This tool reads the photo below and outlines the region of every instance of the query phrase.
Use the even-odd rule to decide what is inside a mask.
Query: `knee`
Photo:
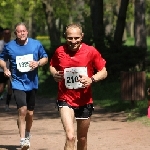
[[[28,111],[27,109],[27,115],[31,117],[33,116],[33,111]]]
[[[19,109],[19,114],[20,116],[24,116],[25,117],[27,113],[27,108],[23,107],[22,107],[20,108]]]
[[[25,120],[26,118],[26,122],[28,120],[33,120],[33,113],[31,113],[27,112],[26,116]]]
[[[25,116],[30,117],[32,118],[33,116],[33,114],[27,113],[28,114]]]
[[[87,140],[87,138],[83,136],[84,137],[78,137],[77,141],[78,139],[78,142],[85,143]]]
[[[67,141],[71,142],[75,142],[75,136],[73,135],[68,135],[67,137]]]

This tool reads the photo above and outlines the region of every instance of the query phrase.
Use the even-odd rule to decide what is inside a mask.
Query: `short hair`
[[[81,25],[76,23],[73,23],[68,25],[67,24],[66,29],[64,33],[65,38],[66,37],[66,33],[69,28],[79,28],[82,34],[82,26]]]
[[[27,27],[25,23],[24,22],[20,22],[16,24],[15,27],[15,32],[17,27],[17,26],[22,25],[26,27],[27,30]]]
[[[73,23],[66,26],[66,31],[70,28],[79,28],[81,31],[82,34],[82,26],[81,25],[76,23]]]

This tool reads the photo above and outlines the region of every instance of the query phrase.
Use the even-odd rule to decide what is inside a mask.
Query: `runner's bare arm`
[[[54,75],[57,71],[55,68],[55,67],[50,66],[49,69],[52,76],[54,76]]]
[[[105,67],[100,71],[99,71],[91,77],[91,78],[84,75],[79,75],[80,79],[79,77],[79,81],[83,84],[83,87],[87,87],[94,82],[99,82],[97,81],[102,80],[106,78],[107,76],[107,72]]]
[[[4,70],[8,69],[7,68],[6,63],[5,61],[0,59],[0,67]]]
[[[57,82],[61,81],[64,77],[63,71],[57,71],[55,68],[55,67],[50,66],[50,69],[49,67],[51,75],[53,76],[55,81]]]
[[[103,69],[99,71],[95,74],[93,75],[91,79],[93,80],[91,81],[98,82],[100,80],[102,80],[106,78],[107,76],[107,71],[105,67]]]
[[[33,68],[31,69],[34,69],[40,66],[42,66],[46,64],[47,64],[48,60],[48,59],[49,58],[46,57],[42,58],[38,61],[31,61],[29,65],[31,67]]]
[[[4,70],[4,74],[9,77],[10,75],[11,77],[11,72],[10,72],[8,68],[7,70],[6,62],[0,59],[0,67]]]
[[[46,57],[41,58],[38,62],[38,66],[42,66],[48,63],[48,58]]]

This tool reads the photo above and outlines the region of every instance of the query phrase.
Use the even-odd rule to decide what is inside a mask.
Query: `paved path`
[[[96,108],[94,113],[92,117],[91,124],[89,131],[88,140],[88,150],[150,150],[150,128],[143,125],[139,122],[127,122],[124,112],[116,113],[107,113],[102,109]],[[65,137],[64,133],[60,119],[59,114],[55,106],[54,100],[42,98],[38,98],[36,107],[35,112],[34,121],[32,131],[31,147],[30,150],[63,150],[63,146],[65,141]],[[14,100],[11,103],[11,112],[4,112],[4,101],[0,101],[0,150],[20,150],[19,145],[19,136],[17,127],[16,122],[17,115],[16,108]],[[75,125],[76,127],[76,122]]]

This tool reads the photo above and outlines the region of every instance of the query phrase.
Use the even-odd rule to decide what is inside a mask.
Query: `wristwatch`
[[[40,61],[38,61],[38,66],[40,66]]]
[[[95,78],[94,80],[93,75],[91,78],[92,82],[95,82]]]

